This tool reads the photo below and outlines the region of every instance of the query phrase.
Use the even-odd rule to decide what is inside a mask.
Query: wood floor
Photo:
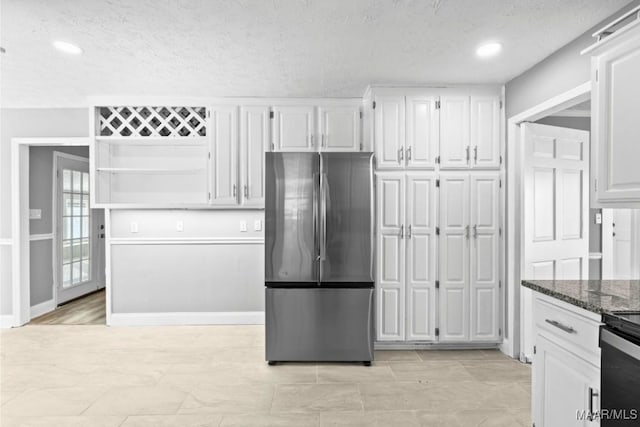
[[[36,325],[106,325],[105,289],[75,300],[64,305],[49,313],[43,315],[32,320],[29,324]]]

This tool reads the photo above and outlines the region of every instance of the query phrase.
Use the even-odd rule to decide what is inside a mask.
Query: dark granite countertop
[[[571,304],[599,314],[615,312],[640,312],[640,280],[522,280],[522,286],[550,296]]]

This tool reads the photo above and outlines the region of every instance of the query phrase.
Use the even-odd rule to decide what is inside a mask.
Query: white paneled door
[[[470,101],[471,106],[470,121],[470,143],[472,152],[471,167],[476,168],[498,168],[500,165],[500,99],[496,96],[471,96]]]
[[[213,205],[236,205],[238,201],[237,145],[238,124],[237,119],[237,106],[214,106],[210,108],[211,114],[210,120],[211,144],[212,179],[210,200]]]
[[[405,298],[404,276],[405,272],[405,246],[404,242],[405,234],[404,218],[405,212],[405,203],[404,196],[405,190],[404,173],[390,173],[377,176],[377,210],[378,214],[377,225],[377,249],[378,253],[377,272],[377,323],[376,328],[378,341],[401,341],[405,339],[405,320],[404,316]]]
[[[360,150],[361,138],[360,111],[359,106],[328,106],[319,108],[320,146],[322,151],[346,151],[351,152]]]
[[[521,128],[525,154],[524,187],[524,269],[522,279],[588,279],[588,232],[589,132],[532,123],[523,123]],[[531,309],[530,293],[524,292],[523,296],[524,314],[523,325],[531,325],[530,313]],[[524,332],[524,350],[527,357],[532,355],[533,346],[532,331],[528,328]]]
[[[440,144],[441,168],[458,169],[466,169],[471,165],[470,128],[469,124],[470,106],[470,100],[469,96],[464,96],[449,95],[440,97]]]
[[[405,160],[404,152],[405,148],[405,96],[376,96],[374,120],[375,126],[375,149],[377,169],[400,169],[404,168]]]
[[[278,106],[273,108],[274,115],[273,128],[275,151],[317,151],[317,144],[315,130],[315,118],[313,106]]]
[[[440,250],[439,267],[440,287],[439,293],[440,321],[440,341],[469,341],[469,335],[469,256],[470,233],[469,198],[469,175],[457,173],[440,174]]]
[[[436,175],[432,173],[413,173],[406,175],[407,225],[406,242],[407,246],[406,255],[406,340],[411,341],[435,341],[436,313],[436,224]]]
[[[242,203],[246,206],[264,206],[264,184],[265,152],[269,151],[270,129],[269,106],[247,106],[240,109],[240,136],[242,191]]]
[[[500,279],[499,267],[500,217],[500,177],[498,172],[471,173],[470,184],[470,225],[471,229],[470,246],[470,299],[471,341],[490,341],[494,342],[499,339],[500,303],[499,293]]]
[[[439,110],[437,107],[438,96],[408,96],[406,99],[406,142],[407,146],[406,157],[406,164],[408,168],[434,168],[436,163],[440,129],[439,121],[440,119]]]

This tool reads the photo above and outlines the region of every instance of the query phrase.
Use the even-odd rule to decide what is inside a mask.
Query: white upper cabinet
[[[277,106],[273,108],[274,116],[273,123],[274,151],[318,151],[318,146],[317,136],[315,132],[315,106]]]
[[[473,168],[499,168],[500,164],[500,101],[498,96],[471,96],[470,101],[471,108],[470,119],[470,142],[472,153],[470,165]]]
[[[438,96],[407,96],[406,101],[406,108],[407,112],[406,123],[406,164],[408,168],[434,168],[436,164],[440,128],[439,119],[439,109],[437,108]]]
[[[270,141],[270,110],[268,106],[243,106],[240,110],[240,161],[242,189],[242,204],[246,206],[264,206],[264,192],[265,152],[269,151]]]
[[[377,176],[377,260],[376,289],[377,312],[376,321],[377,341],[399,341],[405,339],[405,292],[404,281],[405,271],[404,267],[405,259],[405,226],[404,222],[405,208],[405,179],[403,173],[394,173]]]
[[[640,169],[637,164],[640,157],[640,144],[637,139],[640,132],[640,121],[637,114],[640,109],[640,85],[637,80],[640,75],[640,21],[637,20],[608,36],[587,50],[592,56],[592,176],[591,180],[592,198],[592,207],[640,207]]]
[[[403,168],[405,163],[405,96],[385,96],[375,96],[375,109],[374,120],[375,124],[374,133],[375,152],[377,165],[377,169],[392,169]]]
[[[471,167],[470,127],[469,129],[470,104],[470,97],[463,95],[445,95],[440,97],[440,144],[441,168],[456,169],[465,169]]]
[[[360,151],[361,145],[361,130],[360,109],[358,105],[352,106],[333,106],[319,107],[318,111],[319,115],[319,129],[320,149],[323,151]]]
[[[496,342],[499,338],[499,275],[500,205],[500,180],[498,172],[480,172],[470,174],[470,224],[471,228],[470,245],[470,271],[471,341],[489,341]]]
[[[216,205],[236,205],[238,201],[237,143],[238,137],[238,108],[234,106],[212,106],[210,110],[211,158],[212,169],[211,178],[211,188],[210,203]]]

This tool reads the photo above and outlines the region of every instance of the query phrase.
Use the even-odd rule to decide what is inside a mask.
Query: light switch
[[[40,209],[30,209],[29,212],[29,219],[41,219],[42,217],[42,210]]]
[[[138,231],[138,223],[136,222],[131,222],[130,225],[130,232],[133,233],[137,233]]]
[[[247,232],[247,222],[245,221],[240,221],[240,231],[243,232]]]
[[[184,224],[182,220],[178,220],[177,222],[176,220],[176,231],[179,232],[183,232],[184,230]]]
[[[595,224],[602,224],[602,214],[600,213],[596,213],[595,218]]]
[[[254,225],[254,231],[261,231],[262,229],[262,222],[259,218],[258,220],[255,220]]]

